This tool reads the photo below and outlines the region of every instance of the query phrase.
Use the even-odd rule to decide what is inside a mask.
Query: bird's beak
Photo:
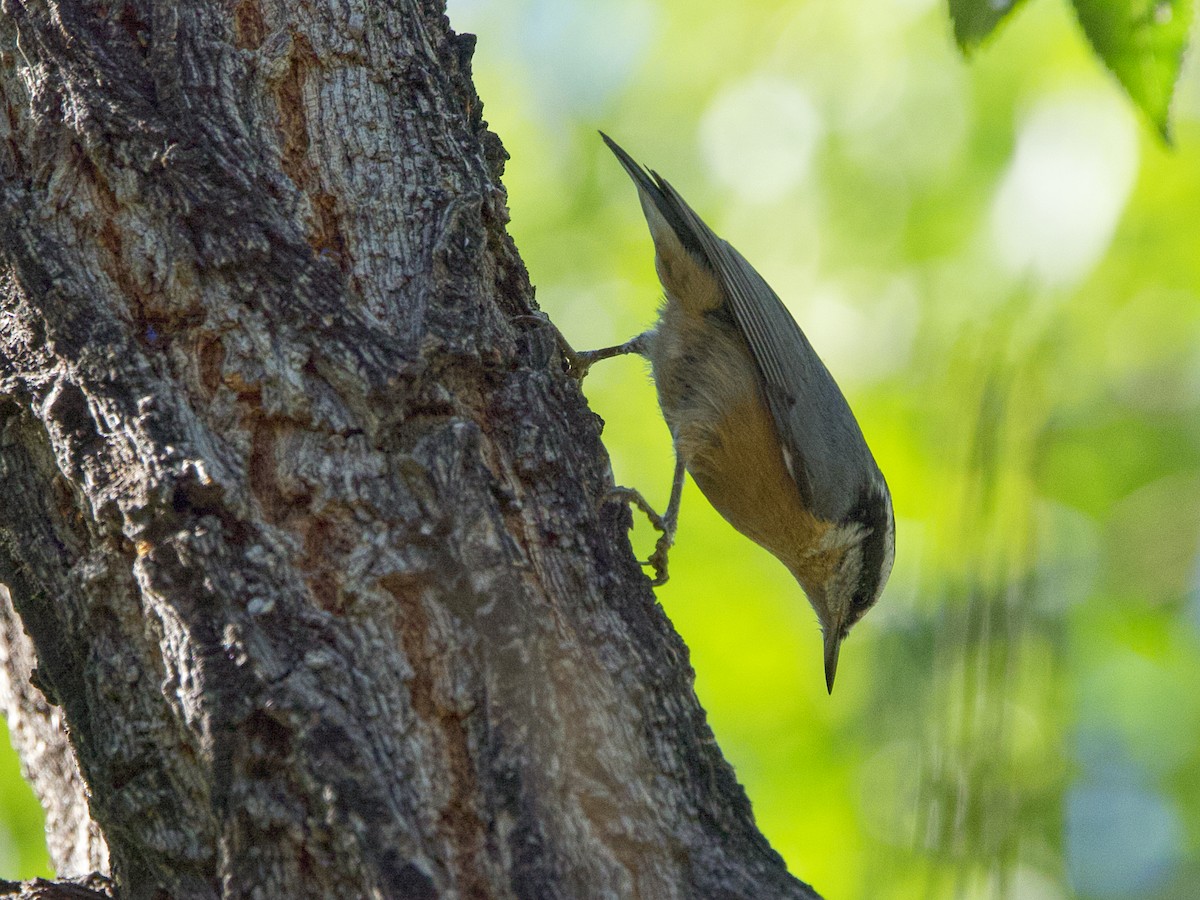
[[[824,656],[826,680],[828,692],[832,693],[838,662],[840,646],[842,639],[842,633],[840,628],[832,628],[825,631],[824,636]]]

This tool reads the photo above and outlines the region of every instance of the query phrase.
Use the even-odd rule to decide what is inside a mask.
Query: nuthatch
[[[894,521],[889,490],[840,389],[781,300],[742,255],[707,226],[667,181],[638,164],[604,133],[600,134],[637,186],[656,251],[656,271],[666,293],[656,327],[619,346],[579,353],[561,341],[572,374],[581,379],[596,360],[637,352],[649,359],[662,411],[676,451],[675,477],[666,514],[659,518],[635,490],[619,488],[618,493],[644,510],[663,534],[651,559],[659,584],[666,580],[666,554],[674,539],[685,467],[708,500],[731,525],[781,560],[803,588],[823,628],[826,683],[832,692],[841,642],[851,628],[876,602],[891,572],[894,554]]]

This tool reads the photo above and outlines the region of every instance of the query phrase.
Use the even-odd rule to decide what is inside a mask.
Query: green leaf
[[[956,39],[964,54],[974,50],[1022,0],[948,0],[950,15],[953,21]]]
[[[1165,139],[1169,141],[1169,114],[1171,101],[1180,70],[1193,11],[1193,0],[1073,0],[1079,21],[1096,52],[1117,77],[1133,100],[1149,118]]]

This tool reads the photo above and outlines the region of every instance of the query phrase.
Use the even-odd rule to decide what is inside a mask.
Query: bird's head
[[[876,489],[865,492],[859,503],[841,523],[832,524],[791,569],[804,590],[820,621],[824,638],[824,658],[827,688],[831,694],[837,667],[840,645],[852,626],[878,601],[890,574],[894,558],[894,520],[890,495],[884,485],[881,491]]]

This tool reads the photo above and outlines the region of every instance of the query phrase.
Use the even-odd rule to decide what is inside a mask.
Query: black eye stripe
[[[852,601],[852,607],[856,615],[860,616],[873,604],[879,584],[887,540],[887,498],[875,495],[865,487],[860,493],[857,503],[850,516],[869,530],[862,541],[862,568]]]

